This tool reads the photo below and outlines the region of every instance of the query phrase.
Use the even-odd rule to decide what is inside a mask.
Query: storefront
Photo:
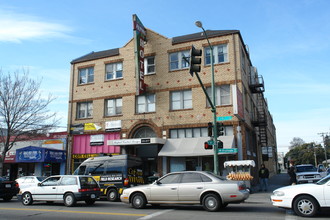
[[[96,134],[89,134],[73,135],[73,144],[71,158],[72,170],[69,171],[69,173],[73,173],[76,168],[86,159],[90,157],[95,157],[103,155],[116,154],[120,154],[121,150],[119,146],[107,145],[107,141],[111,140],[115,140],[120,138],[120,132],[110,132],[112,133]]]
[[[26,147],[22,148],[16,150],[16,157],[15,159],[18,164],[18,176],[34,175],[39,176],[48,176],[52,175],[65,174],[66,152],[63,150],[59,150],[47,148],[31,146]]]
[[[214,150],[208,150],[204,149],[204,142],[206,142],[211,138],[207,137],[201,137],[197,138],[187,138],[171,139],[167,139],[166,142],[157,156],[163,157],[163,172],[165,173],[186,170],[194,170],[213,171],[214,163]],[[221,136],[217,138],[223,142],[223,149],[219,149],[218,153],[218,157],[220,172],[221,175],[224,175],[223,171],[224,171],[223,163],[228,160],[234,159],[237,155],[237,149],[234,143],[234,136]]]

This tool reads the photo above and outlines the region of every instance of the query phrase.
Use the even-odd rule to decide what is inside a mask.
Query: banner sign
[[[65,162],[66,160],[66,152],[62,150],[49,149],[45,148],[30,146],[22,148],[16,150],[16,162],[27,162],[25,163],[34,162]]]
[[[90,138],[90,146],[99,146],[104,145],[104,135],[102,134],[98,134],[100,135],[91,135]]]
[[[70,133],[73,134],[83,134],[84,132],[84,124],[82,123],[80,124],[74,124],[70,126]]]
[[[109,132],[113,132],[120,131],[122,126],[121,120],[117,120],[115,121],[106,121],[105,124],[105,131]]]
[[[135,46],[135,51],[134,49],[135,55],[135,59],[136,67],[135,65],[136,71],[136,95],[140,95],[144,93],[145,93],[146,87],[145,83],[144,82],[144,45],[146,41],[146,30],[142,23],[139,19],[135,13],[133,16],[133,27]]]
[[[102,127],[99,125],[95,123],[85,123],[84,126],[84,131],[96,131],[101,129]]]
[[[234,115],[238,117],[238,118],[243,120],[244,118],[244,110],[243,101],[243,97],[242,93],[237,86],[238,85],[232,85],[233,107]]]

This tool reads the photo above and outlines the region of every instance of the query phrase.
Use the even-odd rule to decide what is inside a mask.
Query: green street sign
[[[218,148],[218,153],[238,153],[238,149],[236,148],[220,148],[219,150]]]
[[[218,118],[217,116],[217,121],[225,121],[232,120],[233,117],[231,116],[219,116]]]
[[[208,141],[208,145],[214,145],[214,141],[212,140],[208,140],[207,143]]]

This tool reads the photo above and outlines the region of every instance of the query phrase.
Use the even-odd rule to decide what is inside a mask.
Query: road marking
[[[161,211],[145,216],[137,219],[138,220],[147,220],[152,218],[166,213],[174,210],[175,209],[171,209],[167,210]]]
[[[120,213],[102,212],[97,212],[81,211],[77,211],[63,210],[59,210],[43,209],[39,209],[21,208],[0,208],[0,210],[8,210],[25,211],[39,211],[50,212],[67,213],[78,213],[89,214],[106,215],[112,215],[129,216],[147,216],[147,214],[138,214],[124,213]]]

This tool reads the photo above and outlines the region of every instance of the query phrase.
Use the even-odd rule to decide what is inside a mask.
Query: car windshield
[[[298,166],[297,165],[296,170],[297,173],[302,172],[313,172],[317,171],[317,168],[313,166]]]
[[[330,179],[330,175],[329,175],[325,177],[320,180],[315,184],[319,185],[323,185],[327,183]]]

